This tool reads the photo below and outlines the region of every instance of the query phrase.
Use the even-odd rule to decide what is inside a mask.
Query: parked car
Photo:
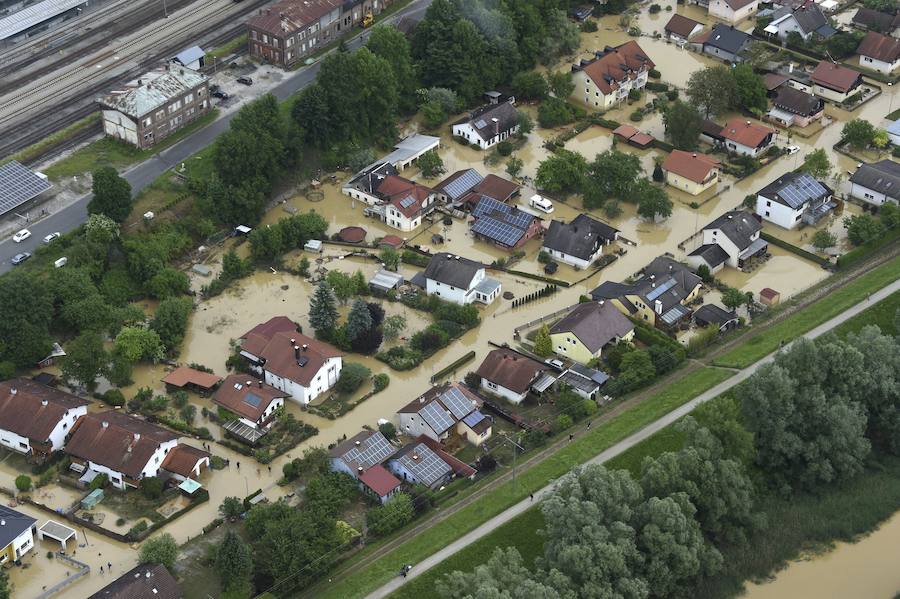
[[[557,262],[552,261],[545,264],[544,269],[545,274],[551,275],[557,272],[559,266]]]
[[[13,241],[17,243],[21,242],[31,237],[31,232],[27,229],[22,229],[13,235]]]
[[[19,265],[27,260],[31,257],[31,253],[27,252],[24,252],[17,254],[11,258],[11,263],[14,265]]]
[[[43,238],[43,243],[48,244],[57,239],[61,236],[61,232],[54,232],[49,234]]]
[[[792,155],[798,152],[799,152],[800,148],[795,145],[791,145],[793,146],[788,146],[786,147],[786,151],[788,155]]]
[[[246,76],[242,76],[237,78],[237,82],[240,83],[244,85],[250,86],[254,83],[253,82],[251,78]]]
[[[220,90],[216,90],[216,91],[211,92],[211,95],[216,98],[223,99],[221,100],[226,100],[230,97],[227,93]]]

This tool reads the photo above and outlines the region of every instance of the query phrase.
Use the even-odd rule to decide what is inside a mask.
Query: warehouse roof
[[[133,118],[140,118],[167,104],[172,100],[180,97],[206,82],[207,78],[199,72],[180,66],[175,68],[156,69],[145,74],[125,90],[114,91],[100,100],[101,104],[109,108],[116,110]]]
[[[14,160],[0,166],[0,215],[13,210],[24,203],[36,197],[52,186],[46,178],[29,169],[17,161]]]
[[[0,20],[0,40],[8,39],[39,24],[80,5],[86,4],[86,0],[46,0],[26,7]]]

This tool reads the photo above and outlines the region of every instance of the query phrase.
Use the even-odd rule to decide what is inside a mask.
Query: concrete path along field
[[[534,502],[529,497],[512,506],[465,535],[413,566],[406,578],[397,577],[368,595],[366,599],[379,599],[387,597],[408,581],[421,575],[440,563],[526,511],[552,491],[555,484],[551,483],[534,493]],[[735,375],[705,392],[623,440],[615,444],[586,462],[586,464],[601,464],[617,456],[688,414],[699,405],[716,397],[729,390],[748,378],[764,365],[773,361],[777,351],[744,369],[735,371]],[[900,280],[896,280],[839,315],[814,328],[802,336],[808,339],[814,339],[828,332],[883,299],[900,290]]]

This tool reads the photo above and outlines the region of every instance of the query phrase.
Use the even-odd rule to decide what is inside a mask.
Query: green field
[[[314,593],[317,598],[341,598],[362,596],[391,579],[403,564],[414,564],[477,527],[489,519],[570,470],[574,466],[582,463],[705,391],[730,377],[732,373],[717,368],[705,368],[693,372],[675,381],[664,391],[641,403],[607,423],[577,438],[556,453],[530,469],[519,474],[517,489],[509,482],[493,491],[480,496],[478,500],[433,526],[426,535],[420,535],[374,563],[325,588],[321,586],[316,588]]]
[[[778,349],[782,341],[791,341],[830,319],[859,302],[865,299],[867,295],[884,287],[900,278],[900,257],[897,257],[865,274],[843,287],[828,294],[827,298],[795,314],[757,334],[751,333],[739,347],[715,359],[714,364],[727,367],[744,368]]]
[[[877,325],[883,333],[896,336],[900,333],[896,327],[895,317],[900,309],[900,291],[878,302],[834,329],[835,333],[842,337],[851,332],[857,332],[865,326],[871,324]]]

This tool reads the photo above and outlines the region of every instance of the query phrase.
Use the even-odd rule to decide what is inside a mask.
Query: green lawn
[[[143,150],[122,141],[107,137],[98,140],[74,152],[69,156],[51,165],[44,172],[52,181],[89,172],[99,166],[112,166],[118,169],[142,161],[182,140],[186,136],[214,121],[219,115],[218,109],[214,108],[208,113],[149,149]]]
[[[44,138],[40,141],[17,152],[0,161],[0,165],[4,164],[12,160],[16,160],[20,162],[27,162],[39,156],[46,150],[68,139],[86,128],[97,124],[101,118],[101,114],[97,112],[82,119],[55,133]]]
[[[243,33],[217,48],[208,53],[206,57],[220,59],[226,57],[234,53],[248,42],[248,33]]]
[[[878,325],[883,333],[894,335],[900,333],[896,328],[895,317],[900,307],[900,291],[877,303],[834,329],[837,334],[842,337],[851,332],[857,332],[868,324]]]
[[[778,349],[782,340],[791,341],[830,319],[864,299],[870,293],[882,288],[900,278],[900,256],[864,274],[844,287],[830,293],[825,300],[817,302],[813,306],[802,310],[758,334],[752,334],[737,348],[715,359],[715,365],[737,368],[744,368]]]
[[[333,584],[327,588],[321,585],[315,589],[315,597],[324,599],[333,598],[361,597],[396,576],[401,565],[408,563],[414,564],[477,527],[489,519],[567,472],[573,467],[586,461],[612,445],[731,376],[730,372],[712,368],[703,368],[673,382],[666,390],[643,402],[607,423],[578,438],[536,466],[519,474],[517,487],[514,491],[511,481],[481,496],[473,503],[432,527],[427,535],[422,535],[406,543],[388,555]]]

